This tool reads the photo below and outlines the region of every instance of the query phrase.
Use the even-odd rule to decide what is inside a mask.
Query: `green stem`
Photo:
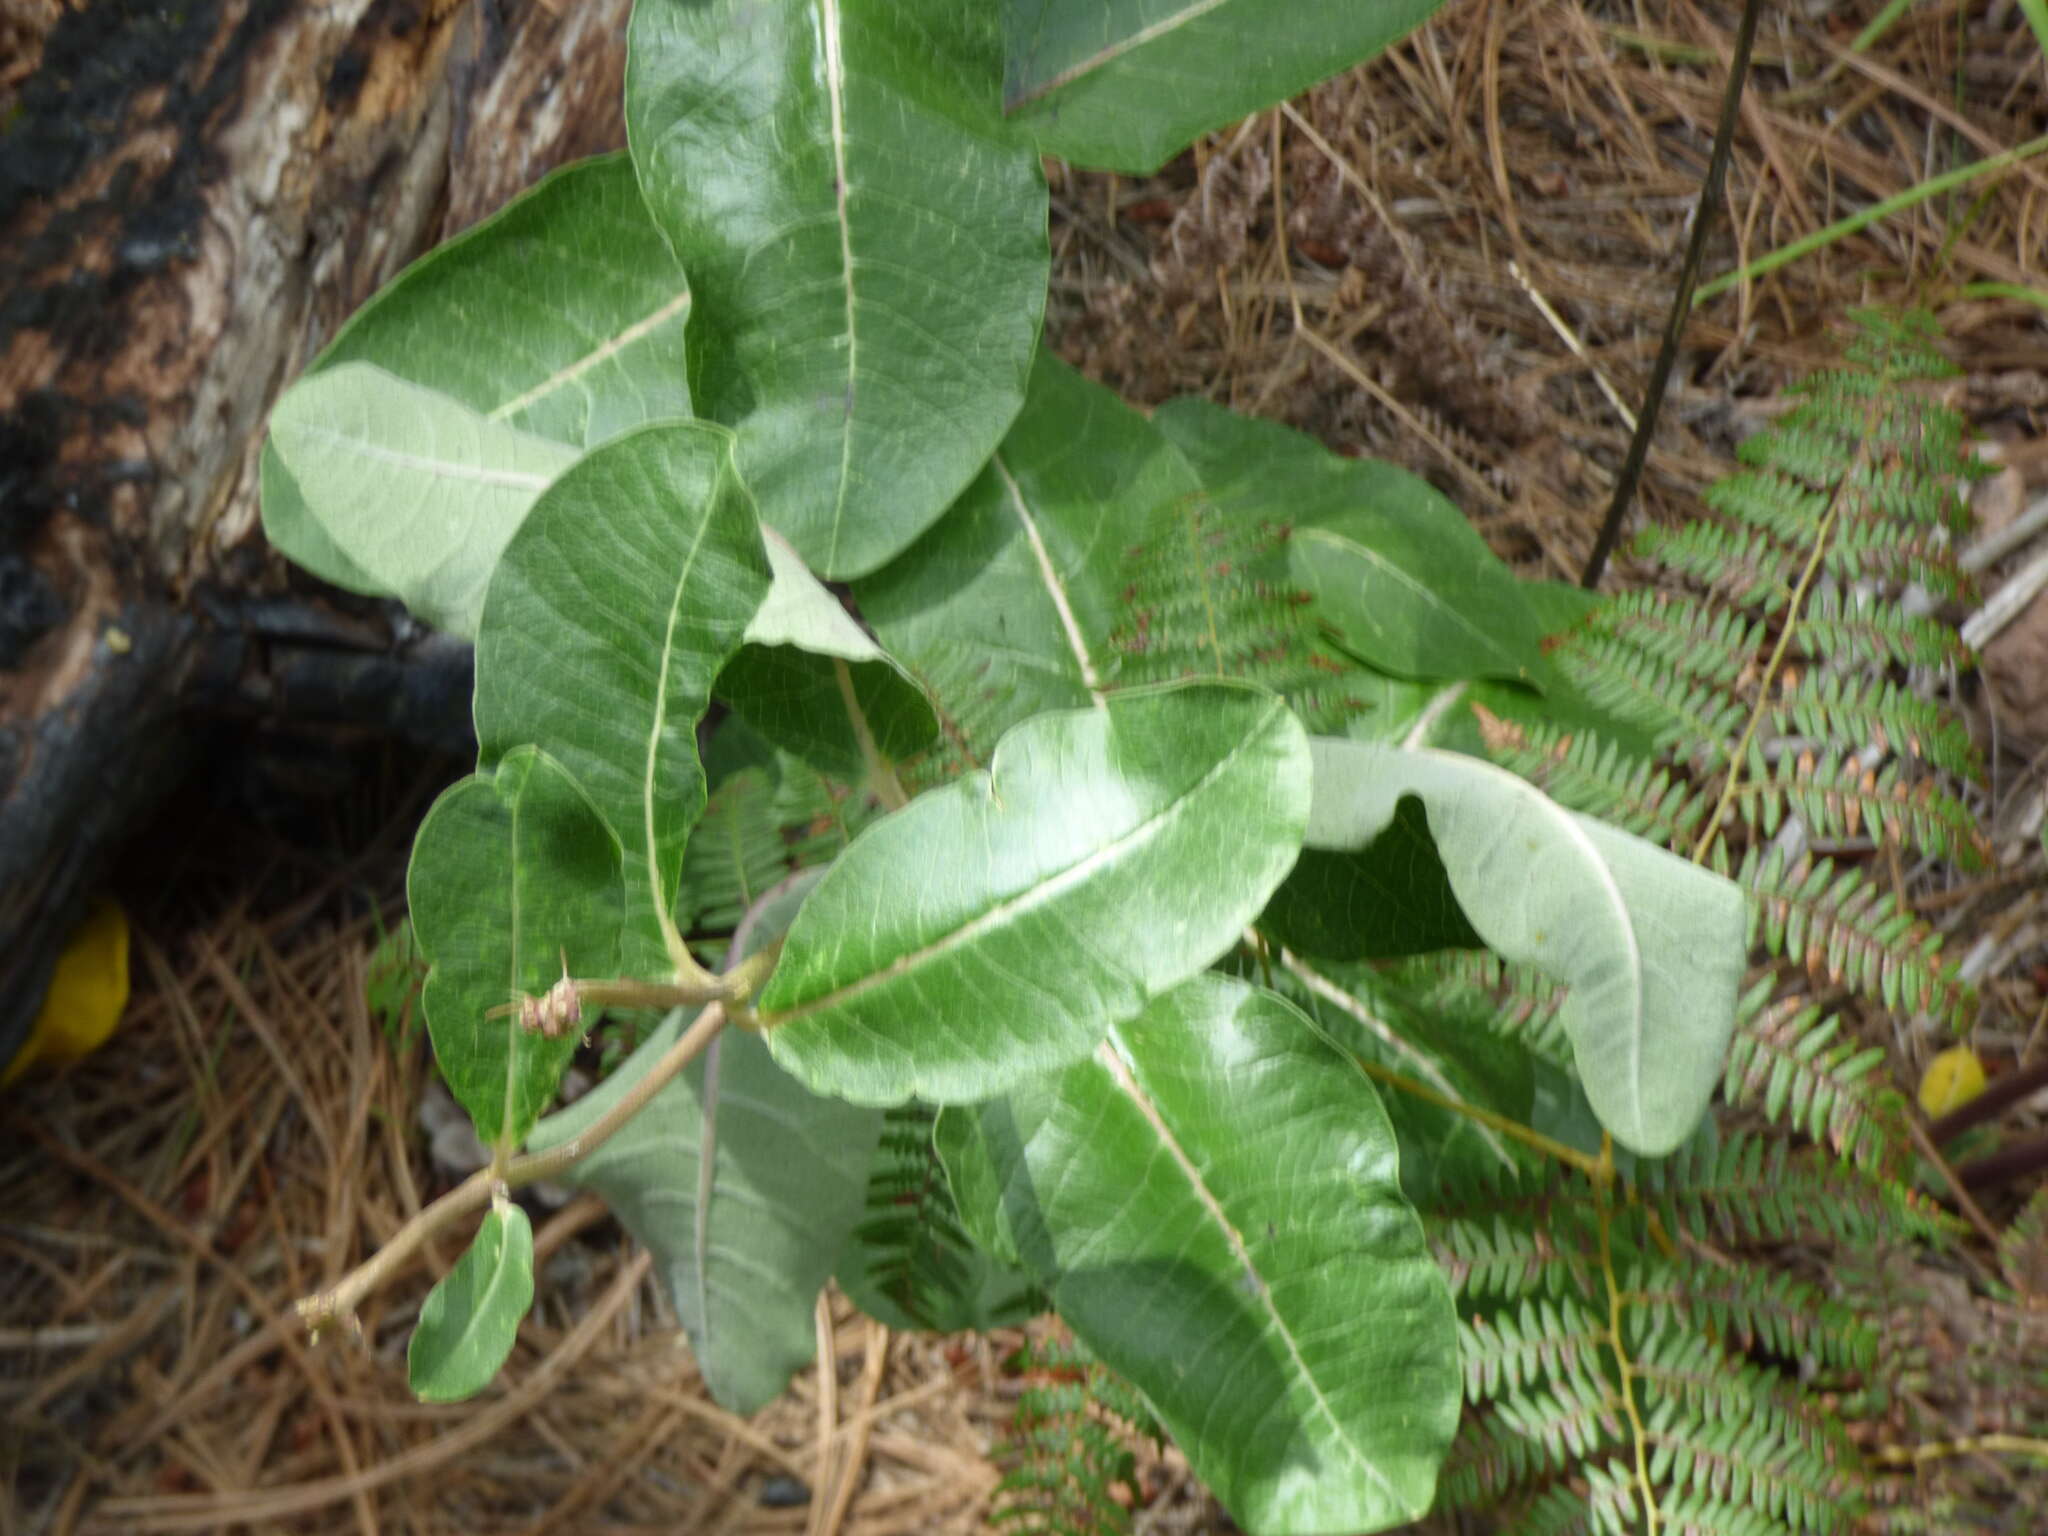
[[[1990,174],[2005,171],[2048,149],[2048,135],[2042,135],[2008,150],[1932,178],[1784,246],[1748,264],[1699,286],[1694,296],[1694,307],[1741,283],[1767,273],[1859,231],[1873,223]]]

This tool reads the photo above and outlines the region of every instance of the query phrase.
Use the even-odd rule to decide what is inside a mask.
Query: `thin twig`
[[[548,1150],[511,1159],[497,1173],[483,1168],[414,1216],[370,1258],[331,1287],[299,1300],[294,1308],[311,1331],[352,1315],[362,1299],[397,1274],[427,1240],[444,1228],[488,1204],[494,1192],[556,1178],[598,1150],[719,1035],[726,1022],[725,1006],[713,1002],[634,1085],[581,1135]]]
[[[1724,182],[1760,8],[1760,0],[1745,0],[1711,153],[1679,281],[1633,435],[1608,508],[1580,582],[1585,589],[1597,588],[1642,474],[1670,376],[1690,313],[1712,223],[1722,200]]]

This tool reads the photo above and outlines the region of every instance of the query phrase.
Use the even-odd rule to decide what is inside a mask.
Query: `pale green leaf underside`
[[[568,1172],[567,1181],[600,1194],[629,1230],[652,1251],[700,1367],[719,1404],[749,1414],[775,1398],[815,1353],[815,1298],[864,1205],[866,1173],[881,1126],[880,1112],[813,1096],[774,1063],[761,1040],[750,1032],[727,1028],[708,1053],[658,1093],[647,1108],[592,1156]],[[686,1025],[680,1013],[667,1020],[618,1071],[573,1106],[540,1124],[529,1141],[535,1151],[570,1141],[637,1081]],[[752,939],[772,938],[790,913],[755,923]]]
[[[1212,975],[1187,981],[1113,1029],[1096,1056],[974,1111],[947,1110],[940,1142],[961,1189],[995,1199],[980,1218],[1049,1285],[1058,1313],[1105,1362],[1142,1389],[1200,1477],[1248,1529],[1273,1533],[1370,1531],[1419,1517],[1431,1504],[1436,1470],[1456,1424],[1460,1397],[1450,1291],[1399,1188],[1397,1142],[1373,1088],[1286,1002],[1241,982]]]
[[[878,568],[935,520],[986,460],[1018,406],[1043,307],[1048,263],[1045,190],[1038,156],[1003,130],[996,101],[998,40],[984,11],[947,0],[810,0],[763,6],[751,0],[640,0],[632,16],[626,92],[629,140],[650,205],[691,275],[699,303],[691,337],[693,384],[703,412],[739,428],[741,468],[767,523],[785,533],[815,570],[839,579]]]
[[[474,636],[486,586],[501,553],[541,491],[577,457],[572,449],[494,421],[450,398],[363,363],[348,363],[304,379],[284,396],[271,417],[271,441],[305,506],[331,545],[382,592],[397,597],[422,620],[454,633]]]
[[[1744,902],[1734,884],[1640,840],[1563,809],[1519,778],[1480,760],[1434,750],[1403,751],[1375,744],[1318,738],[1314,742],[1315,798],[1306,841],[1311,848],[1352,849],[1367,845],[1392,819],[1402,796],[1419,796],[1457,903],[1488,945],[1506,959],[1526,962],[1571,987],[1562,1014],[1588,1098],[1602,1122],[1624,1146],[1648,1155],[1663,1155],[1681,1145],[1704,1113],[1720,1074],[1747,956]]]
[[[409,1386],[423,1402],[453,1402],[472,1397],[490,1383],[509,1356],[533,1296],[533,1237],[526,1212],[505,1198],[495,1199],[466,1253],[426,1297],[408,1349]]]
[[[764,526],[762,533],[772,574],[769,592],[746,632],[746,645],[719,683],[720,697],[769,739],[843,781],[858,784],[867,774],[862,732],[891,762],[928,748],[940,732],[936,716],[925,693],[849,614],[838,597],[815,578],[782,536]]]
[[[622,153],[579,163],[553,173],[494,215],[415,262],[359,309],[307,370],[308,377],[344,363],[366,363],[451,398],[492,421],[575,448],[586,448],[640,422],[691,415],[683,340],[691,302],[687,283],[642,202],[630,162]],[[351,557],[352,528],[338,542],[312,512],[273,444],[266,444],[261,463],[263,519],[272,543],[305,568],[348,590],[397,596]]]
[[[1306,735],[1279,699],[1245,687],[1206,684],[1114,695],[1104,708],[1036,716],[1002,738],[989,769],[927,794],[867,830],[834,865],[799,917],[760,1007],[775,1057],[813,1089],[866,1103],[975,1101],[1087,1054],[1108,1026],[1228,950],[1297,857],[1306,809]]]
[[[1001,731],[1046,710],[1080,707],[1115,680],[1117,656],[1106,640],[1124,615],[1122,559],[1156,507],[1200,491],[1193,473],[1144,417],[1043,350],[1035,361],[1025,404],[990,464],[936,526],[887,568],[855,586],[862,612],[894,655],[929,686],[970,752],[984,762]]]
[[[1147,175],[1203,133],[1219,128],[1374,55],[1427,18],[1442,0],[1013,0],[1005,8],[1004,107],[1046,152],[1089,166]]]
[[[1287,579],[1315,597],[1315,615],[1342,648],[1376,670],[1406,679],[1502,678],[1538,682],[1549,673],[1541,654],[1542,631],[1520,585],[1451,501],[1422,480],[1388,463],[1343,458],[1301,433],[1193,398],[1171,401],[1154,414],[1155,424],[1195,466],[1211,496],[1229,516],[1288,523]]]
[[[695,735],[715,678],[736,650],[768,587],[768,567],[750,502],[732,471],[730,433],[700,424],[671,423],[637,428],[585,454],[536,504],[506,552],[489,590],[477,646],[476,722],[482,761],[489,763],[523,742],[537,742],[581,782],[623,845],[629,931],[625,962],[632,970],[660,962],[660,918],[673,910],[683,846],[702,809],[705,789]]]
[[[623,895],[619,843],[582,789],[559,764],[529,746],[508,753],[494,772],[480,772],[453,785],[438,798],[417,833],[407,880],[416,941],[430,966],[422,999],[440,1071],[487,1145],[515,1147],[549,1104],[579,1040],[575,1032],[553,1041],[524,1029],[516,1012],[489,1017],[523,994],[540,996],[559,978],[564,958],[575,976],[605,976],[618,968]]]

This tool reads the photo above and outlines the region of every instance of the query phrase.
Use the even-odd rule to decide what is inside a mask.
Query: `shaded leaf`
[[[974,1110],[945,1111],[940,1144],[963,1189],[995,1190],[996,1205],[979,1213],[1048,1285],[1060,1316],[1101,1359],[1144,1393],[1200,1477],[1250,1530],[1330,1533],[1383,1528],[1425,1513],[1458,1415],[1460,1389],[1450,1291],[1399,1188],[1396,1140],[1371,1084],[1327,1045],[1292,1005],[1238,981],[1204,975],[1155,998],[1140,1015],[1113,1026],[1095,1056]]]
[[[317,573],[332,579],[359,573],[373,592],[397,597],[421,619],[457,634],[474,636],[486,586],[502,551],[542,490],[576,458],[573,450],[487,418],[461,403],[367,364],[349,362],[303,380],[282,398],[271,416],[271,438],[286,478],[272,477],[273,490],[295,489],[326,544],[302,546],[309,558],[325,562]]]
[[[431,968],[424,983],[423,1003],[439,1069],[486,1144],[515,1147],[549,1104],[579,1041],[575,1031],[553,1040],[524,1027],[516,1009],[492,1018],[523,994],[541,996],[559,979],[565,959],[573,976],[610,975],[618,965],[623,902],[619,844],[589,798],[561,765],[532,747],[508,753],[495,769],[464,778],[441,795],[419,828],[407,877],[414,936]]]
[[[1495,952],[1569,984],[1562,1015],[1582,1081],[1595,1111],[1620,1142],[1638,1152],[1658,1156],[1680,1146],[1700,1119],[1720,1075],[1747,957],[1745,905],[1739,887],[1670,853],[1561,808],[1516,776],[1479,760],[1433,750],[1399,751],[1381,745],[1319,738],[1313,743],[1316,794],[1306,843],[1313,848],[1355,849],[1380,836],[1404,796],[1419,796],[1453,893],[1475,930]]]
[[[862,612],[889,649],[929,686],[971,755],[984,762],[1002,731],[1044,710],[1080,707],[1115,679],[1116,655],[1105,642],[1121,616],[1122,558],[1155,506],[1199,491],[1195,477],[1144,417],[1043,350],[1033,366],[1027,401],[993,459],[939,524],[887,568],[855,585]]]
[[[695,735],[715,678],[736,649],[768,587],[768,569],[750,504],[732,469],[730,433],[702,424],[676,423],[637,428],[585,454],[538,502],[506,552],[488,593],[478,644],[475,713],[482,762],[491,763],[522,742],[537,742],[580,781],[623,845],[628,925],[624,964],[637,975],[658,973],[664,925],[671,921],[685,841],[702,810],[705,792]]]
[[[632,13],[626,87],[628,134],[649,204],[692,278],[699,310],[691,335],[693,386],[705,414],[738,426],[741,467],[767,522],[786,534],[812,567],[835,580],[875,569],[934,521],[985,462],[1017,408],[1043,308],[1048,267],[1045,190],[1038,155],[1013,140],[999,120],[996,22],[979,8],[938,0],[819,0],[765,6],[750,0],[641,0]]]
[[[1314,596],[1316,616],[1338,645],[1379,671],[1413,679],[1503,678],[1542,682],[1551,671],[1541,656],[1542,630],[1516,579],[1448,499],[1417,477],[1384,462],[1343,458],[1291,428],[1234,414],[1208,401],[1189,398],[1168,402],[1153,417],[1158,427],[1195,466],[1211,496],[1233,515],[1291,521],[1285,556],[1287,578]]]
[[[859,784],[869,773],[864,740],[889,764],[930,748],[938,734],[937,717],[922,690],[845,609],[838,597],[815,578],[787,542],[771,529],[762,530],[772,574],[768,595],[746,631],[746,644],[720,677],[718,695],[769,740],[844,781]]]
[[[533,1298],[533,1238],[527,1213],[507,1198],[496,1198],[465,1254],[424,1300],[407,1354],[409,1385],[417,1397],[426,1402],[454,1402],[472,1397],[490,1383],[508,1358]]]
[[[862,1212],[867,1168],[882,1124],[880,1112],[813,1096],[772,1062],[758,1035],[729,1027],[701,1058],[660,1091],[642,1112],[564,1178],[601,1195],[635,1237],[651,1249],[705,1379],[719,1403],[734,1412],[751,1413],[778,1395],[814,1352],[813,1305],[846,1236]],[[538,1151],[573,1139],[631,1088],[673,1043],[688,1021],[679,1012],[666,1020],[608,1080],[536,1129],[529,1144]],[[809,878],[784,890],[779,909],[758,915],[747,949],[776,935],[810,887]]]
[[[1337,960],[1398,957],[1448,948],[1481,948],[1482,942],[1459,906],[1433,842],[1419,800],[1402,800],[1389,824],[1370,843],[1357,850],[1306,849],[1259,918],[1258,927],[1283,945],[1302,954]]]
[[[1111,1023],[1227,951],[1295,859],[1306,805],[1306,738],[1294,716],[1274,696],[1240,686],[1203,684],[1113,695],[1104,708],[1036,716],[1003,737],[990,768],[927,794],[869,828],[832,868],[793,928],[779,966],[759,1004],[775,1057],[814,1089],[869,1103],[974,1101],[1087,1054]]]
[[[1083,165],[1147,175],[1199,136],[1273,104],[1378,53],[1434,13],[1439,0],[1115,0],[1008,0],[1005,9],[1004,107],[1046,152]]]

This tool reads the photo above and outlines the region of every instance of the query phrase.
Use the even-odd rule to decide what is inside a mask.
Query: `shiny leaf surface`
[[[985,462],[1018,407],[1042,311],[1048,270],[1045,191],[1038,156],[1003,129],[997,100],[999,39],[985,10],[944,0],[814,0],[762,6],[754,0],[640,0],[632,16],[626,90],[629,141],[649,204],[692,278],[698,306],[691,336],[693,387],[703,413],[738,427],[741,469],[763,512],[820,574],[839,579],[875,569],[934,521]]]
[[[565,962],[576,976],[610,976],[618,964],[623,903],[619,844],[589,798],[558,763],[529,746],[508,753],[495,770],[467,777],[440,795],[417,834],[407,881],[416,941],[430,966],[422,997],[439,1070],[485,1144],[515,1148],[550,1102],[581,1035],[573,1028],[552,1039],[524,1027],[515,1004],[522,994],[540,997],[560,978]]]
[[[660,974],[662,927],[671,920],[685,841],[703,808],[705,790],[695,737],[716,676],[734,652],[768,589],[768,567],[751,506],[732,470],[730,433],[700,424],[654,424],[620,436],[585,455],[540,499],[510,545],[489,590],[477,647],[476,722],[482,759],[487,765],[523,742],[539,743],[581,782],[623,846],[629,928],[624,963],[636,974]]]
[[[1243,687],[1207,684],[1113,696],[1103,708],[1035,716],[1001,740],[988,773],[968,775],[872,825],[833,866],[799,918],[759,1008],[776,1058],[814,1089],[866,1103],[969,1103],[1087,1054],[1112,1022],[1211,962],[1231,946],[1295,859],[1306,807],[1306,735],[1276,697]]]
[[[974,1110],[947,1110],[940,1142],[959,1191],[994,1193],[977,1217],[1047,1283],[1059,1314],[1099,1357],[1143,1391],[1199,1475],[1249,1530],[1286,1533],[1371,1531],[1419,1517],[1431,1504],[1436,1470],[1457,1420],[1460,1395],[1450,1293],[1399,1186],[1396,1140],[1371,1084],[1281,999],[1229,978],[1204,975],[1159,996],[1138,1016],[1113,1027],[1095,1056]]]

